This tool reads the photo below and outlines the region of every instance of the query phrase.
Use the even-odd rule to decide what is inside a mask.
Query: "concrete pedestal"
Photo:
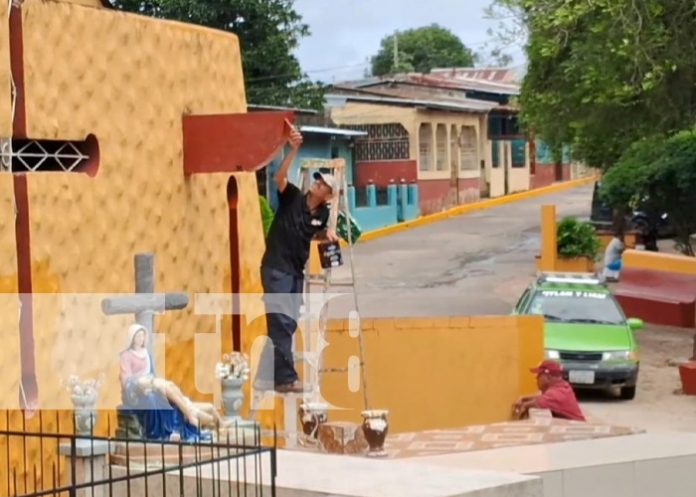
[[[86,483],[104,481],[108,479],[107,459],[110,449],[108,442],[86,439],[77,439],[74,447],[68,443],[59,444],[59,454],[66,457],[68,475],[72,475],[74,470],[74,482],[71,476],[67,477],[71,484],[77,485]],[[95,486],[93,490],[91,486],[79,489],[76,493],[77,497],[105,497],[109,495],[107,484]]]

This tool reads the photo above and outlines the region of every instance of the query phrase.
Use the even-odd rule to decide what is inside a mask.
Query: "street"
[[[592,187],[587,186],[554,194],[546,195],[464,215],[366,242],[357,244],[353,249],[357,295],[360,314],[365,317],[428,316],[481,314],[508,314],[519,296],[536,272],[535,257],[539,250],[540,207],[545,204],[556,204],[559,218],[568,215],[589,218]],[[340,298],[340,304],[332,308],[332,316],[345,311],[344,303],[352,303],[352,298]],[[335,274],[335,280],[349,279],[347,265]],[[347,253],[343,255],[347,263]]]
[[[552,203],[557,205],[558,220],[567,215],[589,218],[592,189],[588,186],[518,202],[461,216],[359,244],[353,250],[360,315],[370,317],[416,317],[479,314],[509,314],[520,294],[536,273],[535,257],[539,249],[540,205]],[[693,331],[649,326],[636,333],[641,355],[641,366],[636,398],[631,401],[622,401],[603,392],[579,392],[580,405],[590,420],[657,430],[696,431],[696,398],[679,394],[680,383],[676,362],[687,358],[691,350]],[[352,307],[353,297],[342,297],[330,305],[330,312],[335,317],[345,316]],[[336,281],[348,279],[348,267],[343,267],[335,276]]]

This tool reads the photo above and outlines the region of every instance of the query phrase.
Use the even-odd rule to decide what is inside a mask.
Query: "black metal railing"
[[[6,413],[4,427],[0,424],[0,483],[0,496],[21,497],[63,496],[70,497],[122,497],[141,496],[252,497],[275,496],[276,458],[276,435],[274,430],[272,446],[263,446],[259,427],[241,429],[236,426],[229,431],[216,431],[210,440],[184,441],[151,441],[122,437],[100,436],[93,434],[61,433],[61,419],[58,413],[46,424],[46,415],[39,412],[32,428],[28,428],[23,415],[20,423],[11,423],[10,414]],[[106,433],[111,434],[111,416],[107,420]]]

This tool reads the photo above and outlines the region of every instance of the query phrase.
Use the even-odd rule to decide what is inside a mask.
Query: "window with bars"
[[[357,161],[405,160],[410,159],[409,135],[405,128],[399,123],[390,123],[386,124],[375,124],[343,126],[345,128],[369,133],[364,137],[358,137],[355,141],[355,156]]]
[[[22,139],[0,139],[0,164],[2,171],[17,173],[36,172],[83,172],[92,176],[96,174],[99,160],[99,147],[95,137],[91,134],[85,141],[46,140]]]

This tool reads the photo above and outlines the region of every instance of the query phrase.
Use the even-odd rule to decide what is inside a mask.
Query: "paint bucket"
[[[329,269],[343,265],[342,255],[339,242],[323,242],[318,244],[318,247],[321,265],[322,269]]]

